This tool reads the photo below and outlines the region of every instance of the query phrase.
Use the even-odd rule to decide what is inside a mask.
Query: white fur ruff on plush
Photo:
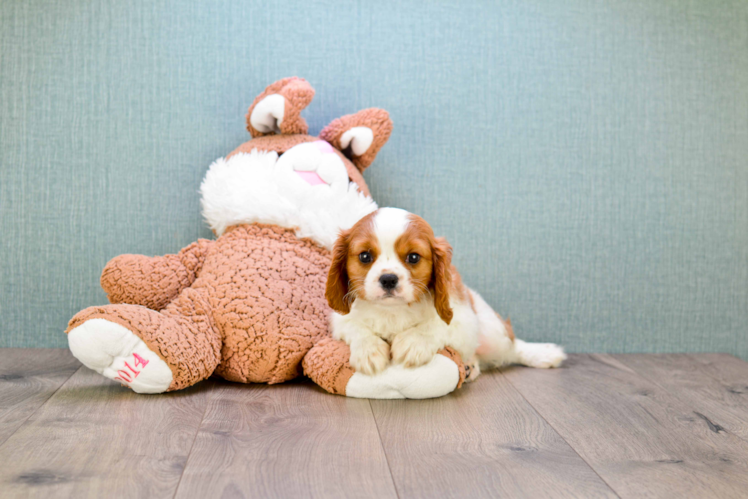
[[[359,192],[355,183],[310,186],[289,167],[278,161],[278,154],[273,152],[255,150],[249,153],[239,153],[228,159],[220,158],[211,165],[201,185],[203,216],[219,237],[228,227],[239,224],[254,223],[271,224],[295,229],[297,237],[311,239],[325,248],[331,249],[340,230],[349,228],[362,217],[376,210],[377,206],[373,200]]]

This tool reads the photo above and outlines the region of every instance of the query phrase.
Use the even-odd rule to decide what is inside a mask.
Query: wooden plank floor
[[[748,363],[724,354],[604,355],[573,355],[561,370],[538,370],[516,367],[485,373],[477,381],[444,398],[424,401],[370,401],[331,396],[305,380],[274,386],[248,386],[212,380],[185,391],[155,396],[140,396],[80,366],[66,350],[36,350],[0,349],[0,497],[144,497],[148,498],[249,497],[748,497]]]

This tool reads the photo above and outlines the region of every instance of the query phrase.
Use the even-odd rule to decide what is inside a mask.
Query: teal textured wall
[[[97,280],[106,261],[119,253],[164,254],[210,234],[200,216],[197,189],[208,164],[247,139],[243,117],[253,98],[275,79],[296,74],[310,80],[318,95],[304,114],[314,134],[335,117],[374,105],[389,110],[396,125],[391,140],[365,175],[377,202],[419,212],[455,245],[455,260],[466,280],[503,314],[510,314],[521,337],[557,341],[574,351],[726,351],[748,358],[748,2],[678,0],[438,2],[250,2],[1,1],[0,5],[0,346],[66,346],[65,323],[79,308],[106,302]]]

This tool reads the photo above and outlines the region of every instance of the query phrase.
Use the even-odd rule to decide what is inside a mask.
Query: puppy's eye
[[[406,262],[410,264],[417,264],[420,260],[420,255],[416,253],[409,253],[406,258]]]
[[[370,252],[366,251],[359,253],[359,260],[363,263],[371,263],[372,261],[372,256]]]

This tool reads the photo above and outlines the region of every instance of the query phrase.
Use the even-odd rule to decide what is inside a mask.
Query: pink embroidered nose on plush
[[[316,172],[302,171],[295,171],[299,176],[309,184],[313,186],[321,184],[327,184]]]
[[[296,171],[297,174],[305,181],[312,186],[322,184],[327,184],[316,172],[306,171]],[[313,142],[323,154],[334,154],[332,146],[328,142],[321,140]]]

